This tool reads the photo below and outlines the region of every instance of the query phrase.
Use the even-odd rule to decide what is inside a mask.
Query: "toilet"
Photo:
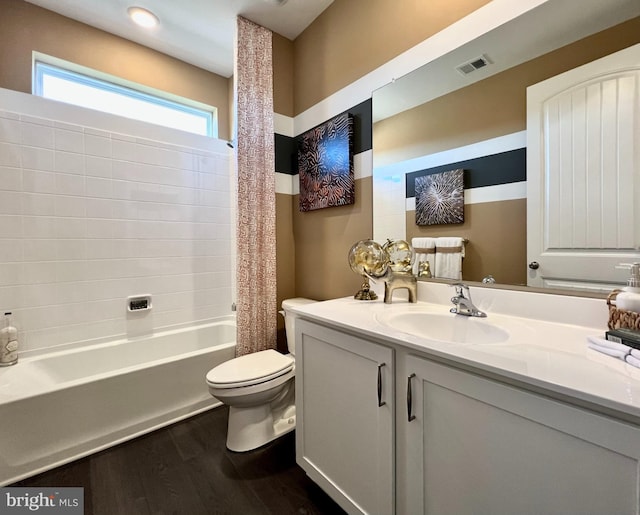
[[[288,349],[290,354],[284,355],[275,350],[265,350],[231,359],[215,367],[207,373],[206,380],[210,394],[229,407],[228,429],[226,445],[229,450],[243,452],[255,449],[295,429],[295,392],[294,388],[295,362],[295,315],[289,311],[293,307],[315,302],[309,299],[295,298],[283,301],[280,313],[284,315]]]

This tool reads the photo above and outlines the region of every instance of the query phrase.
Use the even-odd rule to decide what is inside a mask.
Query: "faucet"
[[[468,316],[479,317],[487,317],[486,313],[479,310],[473,303],[471,299],[469,288],[466,284],[457,282],[450,285],[456,288],[456,295],[450,299],[455,306],[449,310],[451,313]]]

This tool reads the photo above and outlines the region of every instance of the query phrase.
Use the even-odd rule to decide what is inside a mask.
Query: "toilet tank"
[[[286,299],[282,301],[282,307],[285,320],[285,327],[288,349],[291,354],[295,356],[295,323],[296,315],[289,310],[295,306],[299,306],[316,302],[316,301],[310,299],[297,297],[299,298]]]

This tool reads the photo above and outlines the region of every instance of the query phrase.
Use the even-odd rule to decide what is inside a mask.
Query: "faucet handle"
[[[456,291],[456,295],[465,297],[464,296],[464,294],[465,290],[468,296],[469,294],[469,287],[465,283],[459,282],[450,283],[450,287],[455,287]]]

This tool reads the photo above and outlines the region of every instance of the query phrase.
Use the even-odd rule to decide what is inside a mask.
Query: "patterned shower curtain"
[[[276,347],[277,321],[276,272],[275,184],[272,65],[272,32],[239,16],[237,22],[235,85],[236,107],[238,198],[237,226],[237,356]]]

